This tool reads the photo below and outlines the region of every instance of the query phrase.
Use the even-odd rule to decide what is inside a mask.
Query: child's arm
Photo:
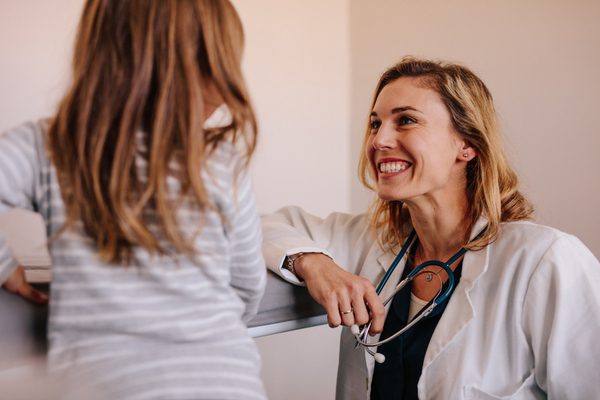
[[[231,236],[231,284],[246,305],[246,309],[242,319],[247,322],[255,316],[258,310],[259,302],[264,292],[266,281],[266,269],[261,250],[262,239],[259,215],[256,206],[253,190],[248,172],[244,171],[237,180],[235,211],[229,225]]]
[[[28,123],[4,134],[0,134],[0,213],[6,212],[14,208],[19,208],[31,210],[37,210],[36,193],[40,193],[40,168],[37,150],[41,136],[40,125],[32,123]],[[7,290],[35,302],[43,302],[41,293],[31,287],[24,279],[24,271],[19,265],[2,234],[2,227],[0,227],[0,285]]]

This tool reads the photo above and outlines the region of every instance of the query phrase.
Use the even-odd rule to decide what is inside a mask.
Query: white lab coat
[[[483,250],[467,252],[463,261],[462,277],[434,332],[426,352],[418,389],[419,399],[600,399],[600,265],[597,259],[576,237],[551,228],[528,222],[502,223],[498,239]],[[288,271],[281,268],[285,255],[303,251],[326,251],[342,267],[378,283],[394,258],[392,252],[383,252],[369,231],[366,215],[354,216],[336,213],[322,220],[294,207],[289,207],[263,217],[263,251],[268,267],[290,282],[299,283]],[[343,329],[341,341],[337,388],[337,399],[368,399],[375,361],[362,348],[354,349],[354,339],[348,328]],[[400,277],[405,266],[402,260],[381,296],[386,297]],[[472,236],[476,235],[487,222],[482,218],[474,228]]]

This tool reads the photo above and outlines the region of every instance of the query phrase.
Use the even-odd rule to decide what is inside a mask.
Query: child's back
[[[116,202],[106,201],[107,212],[89,215],[95,208],[72,203],[78,192],[77,179],[86,180],[85,172],[65,170],[66,160],[57,149],[57,133],[72,134],[67,128],[71,114],[61,120],[60,112],[50,126],[45,122],[26,124],[0,137],[0,212],[13,207],[34,209],[44,217],[49,237],[56,237],[48,244],[53,258],[49,330],[49,370],[104,390],[109,398],[129,399],[158,398],[259,399],[264,397],[258,352],[244,325],[256,312],[265,285],[265,271],[260,249],[260,227],[250,180],[245,169],[248,147],[240,146],[233,134],[254,121],[240,118],[234,103],[233,116],[226,106],[218,107],[204,124],[207,129],[195,133],[221,132],[222,136],[199,149],[204,152],[197,163],[201,196],[191,179],[184,178],[193,164],[181,143],[171,154],[167,154],[162,199],[156,190],[143,202],[144,197],[156,183],[156,148],[149,148],[161,139],[151,118],[134,132],[135,152],[131,169],[120,173],[136,175],[131,192],[122,193],[124,208]],[[122,235],[106,239],[113,231],[103,230],[102,224],[111,212]],[[0,274],[15,265],[0,242]],[[171,140],[194,134],[189,126],[182,128],[175,122],[177,134]],[[212,2],[198,1],[205,18],[215,18],[210,8]],[[116,179],[101,177],[102,190],[111,191]],[[83,22],[98,4],[92,0],[85,6]],[[122,213],[134,208],[141,203],[136,220]],[[223,93],[217,99],[229,103],[231,93]],[[69,218],[69,210],[78,211],[77,218]],[[204,97],[205,112],[210,99]],[[115,170],[106,172],[111,176],[119,174]],[[113,197],[99,193],[100,199]],[[153,247],[143,246],[154,241]],[[99,160],[105,162],[106,153]]]

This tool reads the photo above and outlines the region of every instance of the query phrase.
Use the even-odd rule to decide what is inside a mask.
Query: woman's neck
[[[468,207],[465,198],[457,201],[446,201],[442,203],[429,200],[406,203],[410,214],[412,224],[419,239],[419,243],[416,254],[416,258],[421,261],[436,259],[444,261],[465,245],[470,233],[470,222],[467,216]]]

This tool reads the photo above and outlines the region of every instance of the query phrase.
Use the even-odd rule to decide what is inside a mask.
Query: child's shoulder
[[[4,140],[26,143],[34,144],[38,142],[43,142],[50,123],[50,119],[42,119],[35,121],[29,121],[9,129],[0,132],[0,137]]]
[[[45,141],[50,121],[49,119],[41,119],[36,121],[30,121],[4,131],[0,133],[0,147],[7,151],[9,156],[16,157],[45,157],[46,153]]]

